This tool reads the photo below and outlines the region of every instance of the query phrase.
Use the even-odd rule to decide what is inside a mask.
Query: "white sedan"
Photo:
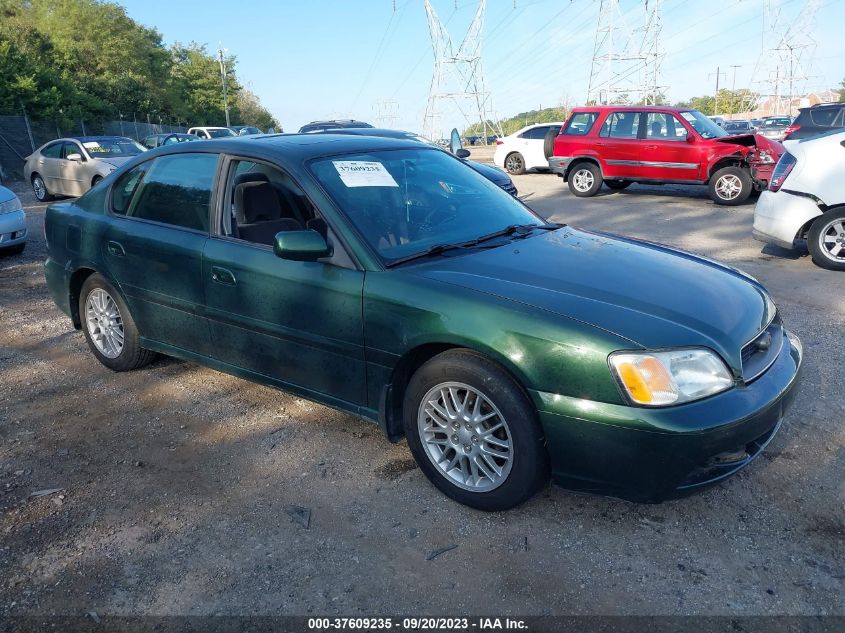
[[[775,168],[768,189],[761,194],[754,211],[753,235],[758,240],[792,249],[805,240],[815,265],[834,270],[845,270],[845,178],[845,132],[839,131],[800,140],[787,140],[784,144],[786,149]]]
[[[523,174],[528,170],[536,168],[548,169],[548,160],[545,149],[545,141],[547,134],[551,136],[551,130],[556,135],[560,130],[563,124],[562,122],[552,122],[527,126],[512,134],[496,140],[497,146],[494,156],[494,164],[511,174],[518,175]]]

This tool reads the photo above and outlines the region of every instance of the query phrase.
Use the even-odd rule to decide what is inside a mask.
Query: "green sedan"
[[[659,501],[721,481],[750,463],[775,435],[796,389],[803,354],[799,340],[787,330],[763,286],[732,268],[660,245],[549,223],[457,159],[437,149],[402,140],[334,135],[287,135],[181,144],[152,150],[124,165],[76,201],[50,205],[45,219],[49,253],[44,272],[53,299],[83,333],[95,358],[116,372],[139,368],[163,353],[291,392],[379,423],[389,441],[405,439],[420,468],[435,486],[456,501],[485,510],[503,510],[530,498],[550,477],[568,487],[642,501]]]

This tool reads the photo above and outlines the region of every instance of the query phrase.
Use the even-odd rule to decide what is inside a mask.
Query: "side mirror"
[[[469,157],[472,153],[468,150],[463,148],[459,148],[455,153],[456,156],[461,159],[465,159]]]
[[[82,162],[82,158],[81,154],[77,153],[71,153],[66,156],[66,159],[75,162]]]
[[[297,261],[316,261],[323,257],[330,256],[332,251],[324,237],[315,230],[297,230],[295,231],[282,231],[276,234],[273,249],[276,256],[282,259]]]
[[[453,128],[450,134],[450,138],[449,147],[451,153],[457,155],[458,151],[462,148],[462,143],[460,135],[457,128]]]

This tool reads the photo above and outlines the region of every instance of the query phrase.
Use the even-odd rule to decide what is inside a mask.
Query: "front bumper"
[[[755,206],[752,234],[754,238],[762,242],[771,243],[790,249],[794,248],[795,241],[801,228],[809,221],[822,214],[821,210],[813,200],[807,197],[792,194],[782,189],[776,192],[768,191],[762,192]]]
[[[553,156],[548,158],[548,162],[550,171],[564,177],[568,166],[572,162],[572,157]]]
[[[644,502],[654,502],[682,495],[725,479],[746,466],[758,455],[778,431],[784,415],[794,397],[800,376],[802,353],[800,342],[789,334],[774,364],[754,382],[699,401],[674,407],[651,409],[595,402],[540,392],[530,392],[538,407],[547,442],[554,478],[566,487]]]
[[[12,247],[25,243],[27,239],[26,214],[23,210],[0,214],[0,249]]]

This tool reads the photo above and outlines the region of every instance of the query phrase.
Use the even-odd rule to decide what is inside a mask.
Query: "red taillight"
[[[502,145],[504,143],[503,140],[499,139],[496,139],[496,145]]]
[[[793,155],[788,152],[785,152],[780,158],[773,171],[771,179],[769,183],[769,190],[775,192],[779,190],[787,177],[791,172],[798,160]]]
[[[785,129],[784,134],[784,138],[786,138],[793,133],[799,130],[801,126],[799,125],[790,125]]]

